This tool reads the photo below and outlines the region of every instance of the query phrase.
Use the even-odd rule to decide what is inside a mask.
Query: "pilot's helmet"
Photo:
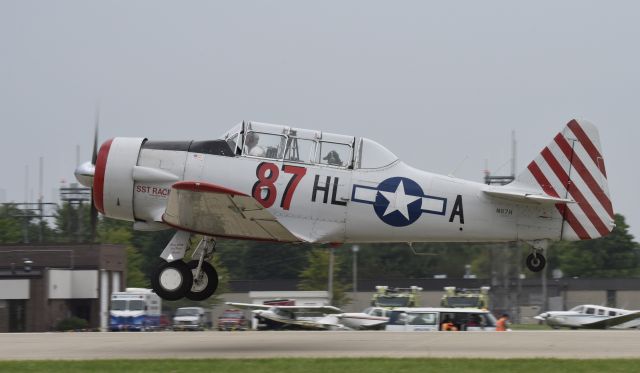
[[[259,135],[257,133],[253,132],[249,132],[246,137],[245,143],[249,146],[252,146],[258,143],[259,139]]]
[[[334,150],[330,151],[330,153],[329,151],[325,157],[323,157],[323,160],[327,161],[328,164],[335,165],[341,165],[342,163],[339,156],[338,152]]]

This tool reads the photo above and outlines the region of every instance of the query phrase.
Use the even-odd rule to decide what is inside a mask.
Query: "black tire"
[[[198,260],[193,260],[186,264],[191,272],[193,280],[193,285],[189,288],[185,294],[186,298],[193,301],[202,301],[209,298],[217,289],[219,281],[217,272],[213,266],[208,262],[203,262],[201,269],[203,277],[202,278],[203,283],[199,287],[195,283],[195,274],[198,264]]]
[[[526,264],[529,270],[533,272],[539,272],[543,270],[546,264],[546,258],[541,254],[534,254],[532,253],[527,256],[526,260]]]
[[[151,285],[154,292],[161,298],[165,300],[172,301],[178,300],[184,297],[186,292],[191,288],[193,281],[193,275],[187,264],[180,260],[162,264],[151,274]],[[160,282],[163,275],[170,275],[175,277],[179,276],[178,283],[174,286],[169,287],[165,286]]]

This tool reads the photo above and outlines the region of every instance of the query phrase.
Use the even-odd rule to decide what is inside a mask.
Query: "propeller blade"
[[[94,136],[94,140],[92,156],[92,164],[95,165],[97,160],[98,144],[98,139],[99,119],[100,114],[99,109],[99,105],[96,109],[95,125]]]
[[[91,232],[91,238],[92,242],[96,242],[97,238],[97,234],[98,212],[95,206],[94,197],[94,190],[95,189],[91,188],[90,218]],[[100,107],[98,104],[96,107],[95,123],[94,136],[94,140],[92,156],[92,163],[95,167],[96,161],[97,163],[98,144],[99,118],[100,120]]]

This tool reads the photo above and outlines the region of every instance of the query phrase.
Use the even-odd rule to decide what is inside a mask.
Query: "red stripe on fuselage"
[[[203,192],[218,193],[225,194],[233,196],[248,196],[247,194],[227,188],[213,184],[204,182],[185,181],[181,182],[178,182],[172,185],[172,189],[182,190],[186,190],[196,192]]]
[[[104,214],[104,183],[107,160],[111,145],[112,145],[113,139],[110,139],[102,144],[98,153],[95,168],[95,172],[93,188],[93,195],[95,208],[101,213]]]
[[[601,236],[606,236],[609,232],[609,230],[598,215],[593,209],[579,189],[574,184],[569,182],[569,176],[548,148],[545,148],[542,152],[542,156],[555,174],[568,191],[594,226]]]
[[[565,204],[556,204],[555,206],[567,222],[576,233],[580,239],[585,240],[591,238],[584,228]],[[528,167],[529,170],[540,185],[545,193],[554,197],[560,197],[549,181],[544,175],[537,164],[535,162],[531,162]]]
[[[576,120],[572,120],[567,125],[575,135],[584,147],[588,154],[596,165],[600,170],[605,177],[607,177],[603,158],[601,154],[588,136]]]
[[[555,141],[570,162],[577,171],[588,187],[605,209],[611,218],[613,219],[613,211],[611,202],[609,198],[598,184],[592,175],[578,156],[573,150],[570,145],[562,134],[559,134],[555,137]]]

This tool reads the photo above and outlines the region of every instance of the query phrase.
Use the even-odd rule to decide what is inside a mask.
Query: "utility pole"
[[[512,273],[511,262],[513,256],[512,250],[517,249],[517,245],[509,244],[492,246],[490,254],[491,256],[491,262],[492,290],[497,288],[497,281],[502,281],[501,287],[502,293],[500,307],[512,313],[513,307],[513,303],[509,294],[510,290],[510,277]],[[488,163],[485,159],[485,175],[484,180],[486,185],[505,185],[510,183],[515,180],[516,172],[516,144],[515,131],[511,131],[511,154],[510,161],[511,169],[510,175],[498,176],[492,175],[489,169]],[[498,254],[503,258],[500,268],[502,273],[500,277],[494,263],[495,249],[498,249]],[[497,306],[495,300],[493,306]]]
[[[359,246],[358,245],[354,245],[352,246],[353,256],[353,265],[352,269],[353,275],[353,284],[352,288],[353,292],[352,298],[355,303],[357,292],[357,254],[359,250]]]
[[[329,304],[332,305],[333,303],[333,274],[334,268],[333,270],[334,264],[334,248],[330,246],[329,257],[329,263],[328,284],[328,290]]]

